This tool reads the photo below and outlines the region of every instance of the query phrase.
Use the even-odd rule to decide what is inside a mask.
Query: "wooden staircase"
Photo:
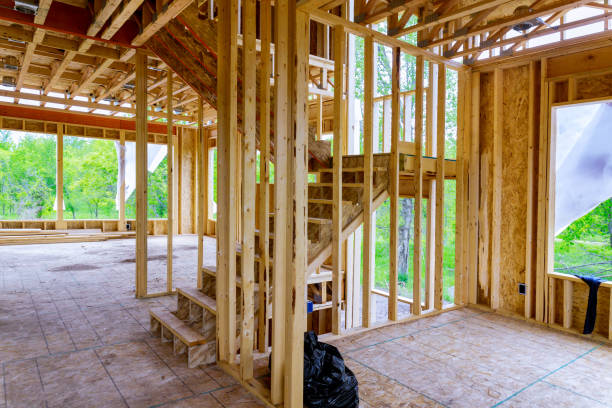
[[[173,312],[160,308],[150,309],[151,332],[161,337],[162,342],[171,343],[175,354],[186,354],[189,368],[214,362],[216,355],[216,265],[206,265],[200,271],[203,288],[177,289],[177,310]],[[319,175],[319,180],[308,185],[308,273],[307,280],[309,300],[313,301],[315,312],[331,308],[331,303],[317,296],[322,286],[331,294],[332,272],[325,264],[331,253],[332,236],[333,176],[331,169],[323,168],[316,171]],[[364,156],[343,156],[343,185],[342,190],[343,238],[351,234],[363,223]],[[373,187],[373,210],[381,205],[388,196],[389,154],[378,154],[374,156]],[[241,296],[240,248],[238,244],[237,249],[236,275],[237,299]],[[274,214],[270,214],[270,257],[273,258]],[[271,295],[266,300],[266,318],[271,320]],[[255,289],[256,297],[259,290],[258,273],[255,273],[256,280]],[[255,258],[257,269],[261,259],[257,252]],[[256,236],[255,248],[259,248],[259,235]],[[238,317],[241,310],[237,310]]]

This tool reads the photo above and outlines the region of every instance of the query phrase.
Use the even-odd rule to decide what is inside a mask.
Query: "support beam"
[[[373,50],[374,49],[372,37],[367,35],[364,40],[364,107],[363,128],[364,160],[364,190],[363,203],[364,213],[363,246],[362,313],[362,327],[371,327],[373,322],[372,305],[374,301],[371,290],[372,290],[374,279],[374,269],[373,265],[374,257],[372,241],[372,233],[374,224],[372,222],[373,164],[373,147],[374,107],[373,99],[374,95],[375,62]]]
[[[208,203],[204,201],[205,192],[207,188],[207,181],[204,177],[204,169],[207,163],[204,163],[205,151],[206,147],[205,142],[203,124],[203,103],[201,98],[198,98],[197,127],[197,138],[196,142],[197,148],[197,165],[196,169],[197,187],[197,231],[198,239],[197,268],[197,286],[200,290],[203,286],[203,277],[202,272],[204,253],[204,247],[203,238],[205,234],[205,228],[207,221],[204,217],[205,213],[205,209]],[[172,98],[168,97],[169,102]]]
[[[423,181],[422,178],[422,151],[423,129],[423,94],[424,72],[424,62],[423,57],[419,56],[416,59],[416,81],[415,104],[415,187],[414,215],[413,264],[413,302],[411,311],[413,315],[421,315],[421,228],[422,200]]]
[[[490,300],[492,309],[498,309],[500,305],[501,243],[502,191],[502,161],[503,125],[503,70],[497,67],[494,72],[493,131],[493,157],[492,164],[493,168],[492,177],[492,209],[491,232],[491,285]]]
[[[58,123],[57,126],[56,158],[56,204],[57,208],[56,213],[57,216],[56,221],[56,229],[66,229],[67,225],[64,218],[63,178],[63,139],[64,133],[63,124]]]
[[[535,236],[533,227],[534,223],[534,219],[537,219],[537,214],[534,214],[535,206],[534,198],[535,198],[534,190],[535,182],[535,152],[534,154],[536,131],[535,127],[536,99],[536,61],[530,61],[529,67],[528,133],[527,170],[527,200],[525,238],[525,280],[526,288],[524,308],[524,315],[526,319],[532,318],[534,309],[534,288],[535,284],[533,258],[533,241]]]
[[[167,152],[166,156],[167,164],[167,293],[173,292],[173,246],[174,224],[174,169],[173,152],[174,148],[173,125],[172,96],[172,75],[170,74],[166,84],[169,91],[166,106],[167,134]],[[198,278],[200,275],[201,267],[198,270]]]
[[[391,109],[392,113],[391,128],[391,149],[389,181],[390,185],[390,246],[388,315],[389,319],[393,321],[397,320],[398,278],[398,255],[399,237],[398,233],[399,223],[398,211],[399,203],[399,152],[398,147],[400,132],[400,110],[399,101],[400,81],[401,59],[401,52],[399,47],[394,47],[392,53],[392,81],[391,86],[392,90]]]
[[[146,124],[147,120],[146,77],[147,57],[144,53],[139,51],[136,55],[136,87],[135,91],[137,100],[136,105],[136,298],[146,297],[147,291],[147,198],[147,141],[148,141]]]
[[[125,192],[126,188],[125,173],[126,168],[125,159],[125,153],[126,149],[125,144],[125,132],[123,129],[120,133],[119,149],[118,168],[119,204],[118,202],[119,231],[126,231],[125,203],[126,201]]]
[[[156,15],[152,22],[143,28],[141,33],[132,40],[132,45],[138,47],[142,46],[145,43],[158,31],[164,27],[168,22],[178,16],[186,8],[192,3],[192,0],[174,0],[165,6],[163,11]]]
[[[436,141],[436,186],[435,201],[436,199],[435,214],[435,257],[434,292],[434,308],[441,311],[443,307],[443,271],[444,231],[444,200],[445,146],[445,131],[446,89],[446,70],[444,65],[438,65],[437,84]],[[428,214],[428,218],[433,215]]]
[[[470,73],[471,77],[471,111],[470,119],[471,123],[469,162],[469,186],[468,197],[469,203],[468,210],[469,214],[468,235],[469,235],[468,242],[469,247],[468,258],[468,304],[477,304],[478,274],[478,252],[479,192],[480,182],[479,178],[480,166],[479,126],[480,120],[480,72]]]

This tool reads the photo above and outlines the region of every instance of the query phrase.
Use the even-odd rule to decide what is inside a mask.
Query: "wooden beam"
[[[426,236],[425,243],[425,281],[423,282],[425,295],[425,309],[429,310],[434,305],[435,287],[435,270],[436,266],[435,249],[436,227],[435,229],[436,198],[435,179],[423,180],[424,185],[421,196],[425,196],[424,191],[426,189],[428,193],[426,208],[426,220],[425,232]],[[430,83],[426,93],[425,120],[425,138],[423,151],[425,156],[432,157],[436,157],[437,137],[436,115],[437,113],[438,78],[439,64],[428,63]],[[421,169],[421,173],[426,173],[425,163],[422,163]]]
[[[490,300],[492,309],[498,309],[500,305],[500,292],[501,256],[502,190],[502,167],[503,119],[503,70],[499,68],[494,71],[493,120],[493,154],[492,165],[493,169],[492,178],[492,211],[491,234],[491,285]]]
[[[524,308],[524,315],[527,320],[533,317],[533,291],[535,282],[534,277],[533,258],[534,220],[537,220],[537,214],[534,218],[534,209],[535,205],[534,200],[535,167],[534,156],[536,129],[535,130],[536,117],[535,119],[536,108],[535,104],[536,100],[536,62],[532,61],[529,65],[529,88],[528,113],[527,172],[527,201],[525,237],[525,280],[526,288]]]
[[[167,152],[166,156],[167,164],[167,293],[173,292],[173,246],[174,224],[174,169],[173,152],[174,148],[173,123],[172,93],[169,91],[166,106],[167,134]],[[167,82],[167,88],[171,91],[173,86],[171,74]],[[200,267],[198,270],[198,276],[200,276]]]
[[[445,114],[446,108],[446,70],[444,65],[438,66],[437,83],[437,106],[436,119],[437,123],[436,138],[437,145],[436,150],[436,193],[435,197],[436,201],[435,214],[435,267],[434,290],[434,308],[440,311],[443,307],[443,279],[444,223],[444,184],[445,162],[445,132],[446,118]]]
[[[424,61],[422,56],[417,56],[416,61],[416,82],[415,105],[415,188],[414,215],[413,264],[413,298],[412,315],[421,315],[421,225],[423,180],[422,179],[422,164],[423,116],[423,94],[424,72]]]
[[[136,57],[136,93],[137,97],[136,110],[136,257],[136,297],[141,298],[147,295],[147,211],[148,207],[147,200],[147,130],[146,123],[147,117],[146,94],[146,73],[147,59],[146,55],[141,52],[137,52]]]
[[[64,220],[64,214],[63,212],[64,208],[63,185],[63,141],[64,133],[63,124],[58,123],[57,126],[56,160],[56,209],[56,229],[66,229],[66,223]]]
[[[198,98],[197,129],[197,136],[196,145],[198,146],[197,157],[197,194],[198,198],[197,203],[197,209],[198,213],[197,218],[198,249],[197,258],[197,286],[200,290],[203,286],[203,278],[202,271],[204,255],[204,245],[203,240],[205,233],[205,227],[208,219],[204,218],[205,209],[208,203],[204,201],[205,192],[207,188],[207,181],[204,177],[205,167],[208,163],[204,163],[205,151],[207,148],[205,141],[203,123],[203,103],[201,98]],[[170,96],[167,101],[171,101],[172,97]]]
[[[478,274],[478,249],[479,197],[480,193],[479,189],[480,183],[479,177],[480,169],[480,148],[479,144],[480,138],[479,130],[480,118],[480,72],[475,72],[471,74],[471,114],[470,118],[471,124],[469,162],[469,206],[468,210],[469,214],[469,227],[468,282],[468,304],[477,304]]]
[[[364,108],[363,127],[364,161],[364,192],[363,199],[364,217],[363,240],[362,317],[362,323],[363,327],[370,327],[373,322],[373,316],[371,306],[374,300],[371,292],[374,281],[374,269],[373,264],[374,258],[374,254],[372,250],[372,233],[373,229],[372,216],[373,172],[374,103],[373,100],[374,92],[375,60],[373,50],[373,41],[371,36],[364,37]]]
[[[392,53],[392,80],[391,84],[392,92],[391,148],[389,181],[390,185],[390,245],[389,280],[389,287],[388,310],[389,320],[397,320],[398,278],[398,255],[399,237],[398,233],[399,223],[398,213],[399,201],[399,154],[398,145],[400,134],[400,110],[399,101],[401,58],[401,53],[399,47],[394,47]]]
[[[242,0],[243,10],[243,42],[242,73],[243,83],[242,108],[243,131],[242,146],[242,241],[241,269],[242,281],[242,314],[240,356],[240,370],[242,379],[247,381],[253,378],[254,310],[254,290],[255,250],[255,215],[256,161],[256,121],[257,111],[256,100],[257,96],[256,87],[257,77],[256,73],[257,63],[255,47],[256,39],[256,0]]]
[[[143,28],[141,33],[132,40],[132,45],[138,47],[142,46],[145,43],[158,31],[164,27],[168,22],[178,16],[186,8],[192,3],[192,0],[173,0],[164,7],[164,11],[155,16],[152,22]]]
[[[568,280],[564,280],[563,283],[564,292],[563,297],[563,328],[569,329],[571,326],[573,318],[572,314],[573,308],[573,282]]]
[[[341,291],[342,285],[341,278],[342,228],[342,209],[342,142],[345,132],[345,125],[343,117],[344,107],[344,86],[343,82],[345,43],[345,33],[343,25],[335,25],[334,30],[334,59],[335,63],[334,74],[334,120],[333,151],[333,188],[332,233],[332,333],[340,334]]]
[[[126,201],[125,192],[126,188],[125,175],[126,166],[125,161],[125,153],[126,149],[125,144],[125,131],[121,130],[120,133],[119,149],[118,166],[118,175],[119,197],[119,220],[118,231],[126,231],[125,203]]]
[[[128,0],[127,3],[122,3],[122,6],[118,13],[114,16],[107,28],[105,29],[101,35],[101,39],[110,40],[119,30],[132,16],[135,12],[140,6],[144,0]]]
[[[546,188],[548,156],[548,88],[549,84],[546,80],[547,76],[547,59],[543,58],[540,63],[540,121],[538,151],[539,155],[538,174],[537,207],[537,246],[536,253],[537,259],[536,282],[536,292],[535,305],[536,313],[535,317],[537,321],[545,322],[545,304],[546,298],[545,294],[547,287],[546,283],[545,258],[544,254],[545,250],[546,236],[545,220],[546,214],[546,199],[547,195]]]

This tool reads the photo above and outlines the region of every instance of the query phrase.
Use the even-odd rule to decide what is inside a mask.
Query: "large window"
[[[555,214],[554,268],[556,272],[571,274],[596,276],[606,280],[612,280],[612,144],[609,139],[612,134],[612,103],[584,104],[555,108],[553,128],[556,138],[555,167],[556,171]]]

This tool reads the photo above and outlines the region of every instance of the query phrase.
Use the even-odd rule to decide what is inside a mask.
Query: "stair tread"
[[[206,295],[196,288],[187,288],[185,289],[181,288],[177,288],[178,293],[188,298],[197,304],[211,312],[211,313],[216,314],[216,300]]]
[[[173,314],[164,308],[154,308],[150,309],[150,315],[160,322],[165,327],[169,330],[184,343],[189,347],[196,345],[205,344],[208,342],[205,337],[194,329],[190,327],[183,321],[178,318]]]
[[[216,265],[206,265],[202,267],[202,271],[207,274],[212,276],[216,276],[217,272],[217,270]],[[236,285],[240,287],[242,286],[242,280],[241,276],[236,276]],[[254,291],[258,291],[259,289],[259,285],[258,283],[254,283]]]

